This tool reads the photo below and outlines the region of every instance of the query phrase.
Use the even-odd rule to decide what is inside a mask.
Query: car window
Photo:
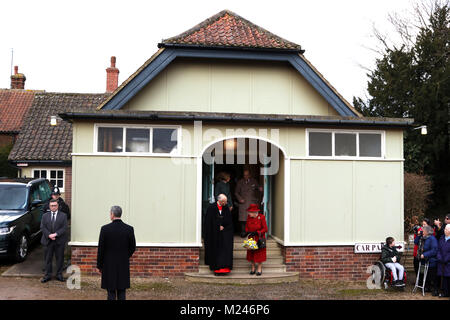
[[[39,192],[39,189],[35,186],[33,186],[30,191],[31,202],[35,200],[42,200],[41,196]]]
[[[0,210],[14,210],[21,209],[25,208],[26,204],[26,186],[6,185],[0,185]]]
[[[38,185],[39,189],[40,196],[43,201],[47,201],[51,196],[51,191],[49,186],[47,182],[45,181],[43,182]]]

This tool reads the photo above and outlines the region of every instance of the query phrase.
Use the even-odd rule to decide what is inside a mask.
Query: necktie
[[[55,212],[52,212],[52,217],[51,221],[52,227],[52,234],[54,232],[54,228],[55,218]]]

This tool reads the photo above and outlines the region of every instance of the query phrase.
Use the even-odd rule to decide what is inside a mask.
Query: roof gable
[[[290,63],[337,112],[340,116],[362,116],[352,105],[343,98],[311,64],[303,55],[300,46],[278,37],[235,14],[227,10],[221,12],[178,36],[164,40],[159,45],[160,49],[135,72],[114,91],[112,95],[101,104],[97,109],[114,110],[120,109],[163,70],[176,58],[223,59],[232,59],[266,61],[282,61]],[[268,40],[274,38],[274,43]],[[263,42],[255,41],[258,39]]]
[[[300,45],[294,43],[284,39],[258,26],[236,14],[228,10],[224,10],[207,19],[199,24],[177,36],[163,40],[158,46],[161,47],[187,47],[192,46],[196,47],[219,48],[243,48],[266,49],[294,51],[299,52],[303,52]]]

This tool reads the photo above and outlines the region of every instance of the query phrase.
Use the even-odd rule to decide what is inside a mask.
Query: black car
[[[30,243],[41,236],[40,225],[43,213],[42,210],[43,206],[51,197],[51,187],[49,182],[45,179],[23,180],[25,179],[10,179],[8,180],[0,180],[0,256],[6,257],[10,257],[19,262],[24,261],[28,255]]]

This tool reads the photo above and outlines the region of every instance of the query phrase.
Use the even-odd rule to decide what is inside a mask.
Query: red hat
[[[260,210],[258,204],[249,204],[251,205],[247,208],[247,212],[260,212]]]

